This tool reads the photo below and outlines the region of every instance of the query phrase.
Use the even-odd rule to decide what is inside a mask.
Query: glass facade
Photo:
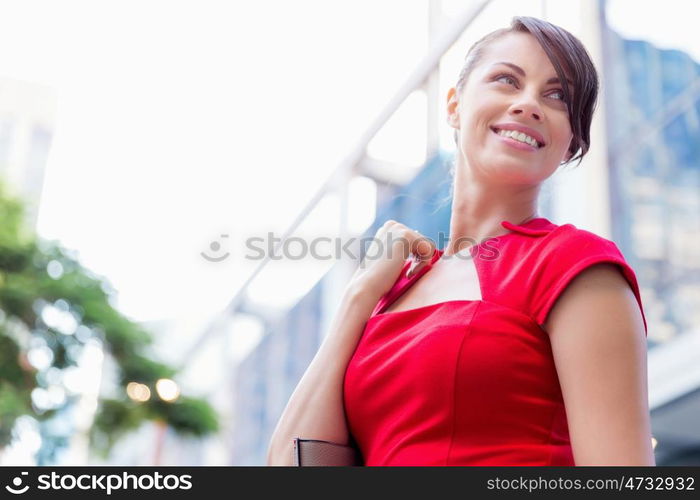
[[[638,274],[649,322],[649,346],[665,342],[700,325],[700,66],[682,51],[659,49],[644,41],[622,39],[609,29],[606,33],[606,53],[609,160],[613,237]]]

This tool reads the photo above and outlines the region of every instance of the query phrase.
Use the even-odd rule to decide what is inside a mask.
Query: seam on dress
[[[522,310],[507,304],[497,301],[491,299],[487,300],[482,298],[481,302],[485,302],[499,306],[510,310],[519,314],[523,316],[536,326],[543,336],[549,339],[549,337],[547,333],[532,316],[532,315]]]
[[[549,437],[547,441],[547,445],[549,449],[549,454],[547,462],[548,467],[553,465],[553,460],[554,448],[552,444],[553,443],[554,425],[557,415],[560,404],[564,403],[556,403],[554,407],[552,418],[550,422],[549,429]]]
[[[552,465],[552,458],[554,455],[554,448],[552,447],[552,443],[554,436],[554,422],[557,417],[557,410],[560,404],[558,403],[554,405],[554,409],[552,412],[552,418],[549,422],[549,438],[547,438],[547,447],[549,450],[549,457],[547,457],[547,465]]]
[[[478,302],[477,306],[468,323],[465,327],[465,331],[461,339],[454,367],[452,390],[453,394],[451,413],[451,421],[452,429],[450,435],[450,441],[445,462],[445,466],[449,465],[456,429],[456,410],[458,393],[457,395],[457,376],[459,371],[459,367],[465,341],[470,332],[471,325],[479,312],[482,302]]]

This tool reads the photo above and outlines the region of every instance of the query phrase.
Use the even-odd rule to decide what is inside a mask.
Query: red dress
[[[647,327],[636,277],[614,242],[568,224],[558,226],[541,217],[517,226],[505,220],[500,224],[512,232],[470,247],[481,288],[481,300],[451,300],[407,310],[382,313],[392,302],[431,268],[445,250],[437,250],[429,264],[408,280],[404,275],[411,263],[407,260],[395,284],[380,300],[370,316],[344,377],[344,403],[349,429],[368,465],[515,465],[574,466],[564,404],[548,335],[541,327],[558,296],[578,273],[599,262],[616,263],[632,289],[643,315],[645,332]]]

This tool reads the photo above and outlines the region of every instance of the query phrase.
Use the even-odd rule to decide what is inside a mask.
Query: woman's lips
[[[494,130],[492,128],[492,132],[496,135],[496,137],[506,143],[507,145],[519,150],[533,152],[537,151],[539,149],[530,145],[517,140],[510,137],[506,137],[499,134]]]

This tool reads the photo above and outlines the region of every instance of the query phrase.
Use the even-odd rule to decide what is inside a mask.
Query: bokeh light
[[[126,391],[128,396],[133,400],[139,402],[144,402],[149,400],[151,396],[151,392],[149,388],[144,384],[139,383],[135,382],[130,382],[127,386]]]
[[[179,387],[173,380],[167,379],[159,379],[156,384],[156,390],[159,396],[162,400],[170,402],[175,400],[179,397],[180,391]]]

